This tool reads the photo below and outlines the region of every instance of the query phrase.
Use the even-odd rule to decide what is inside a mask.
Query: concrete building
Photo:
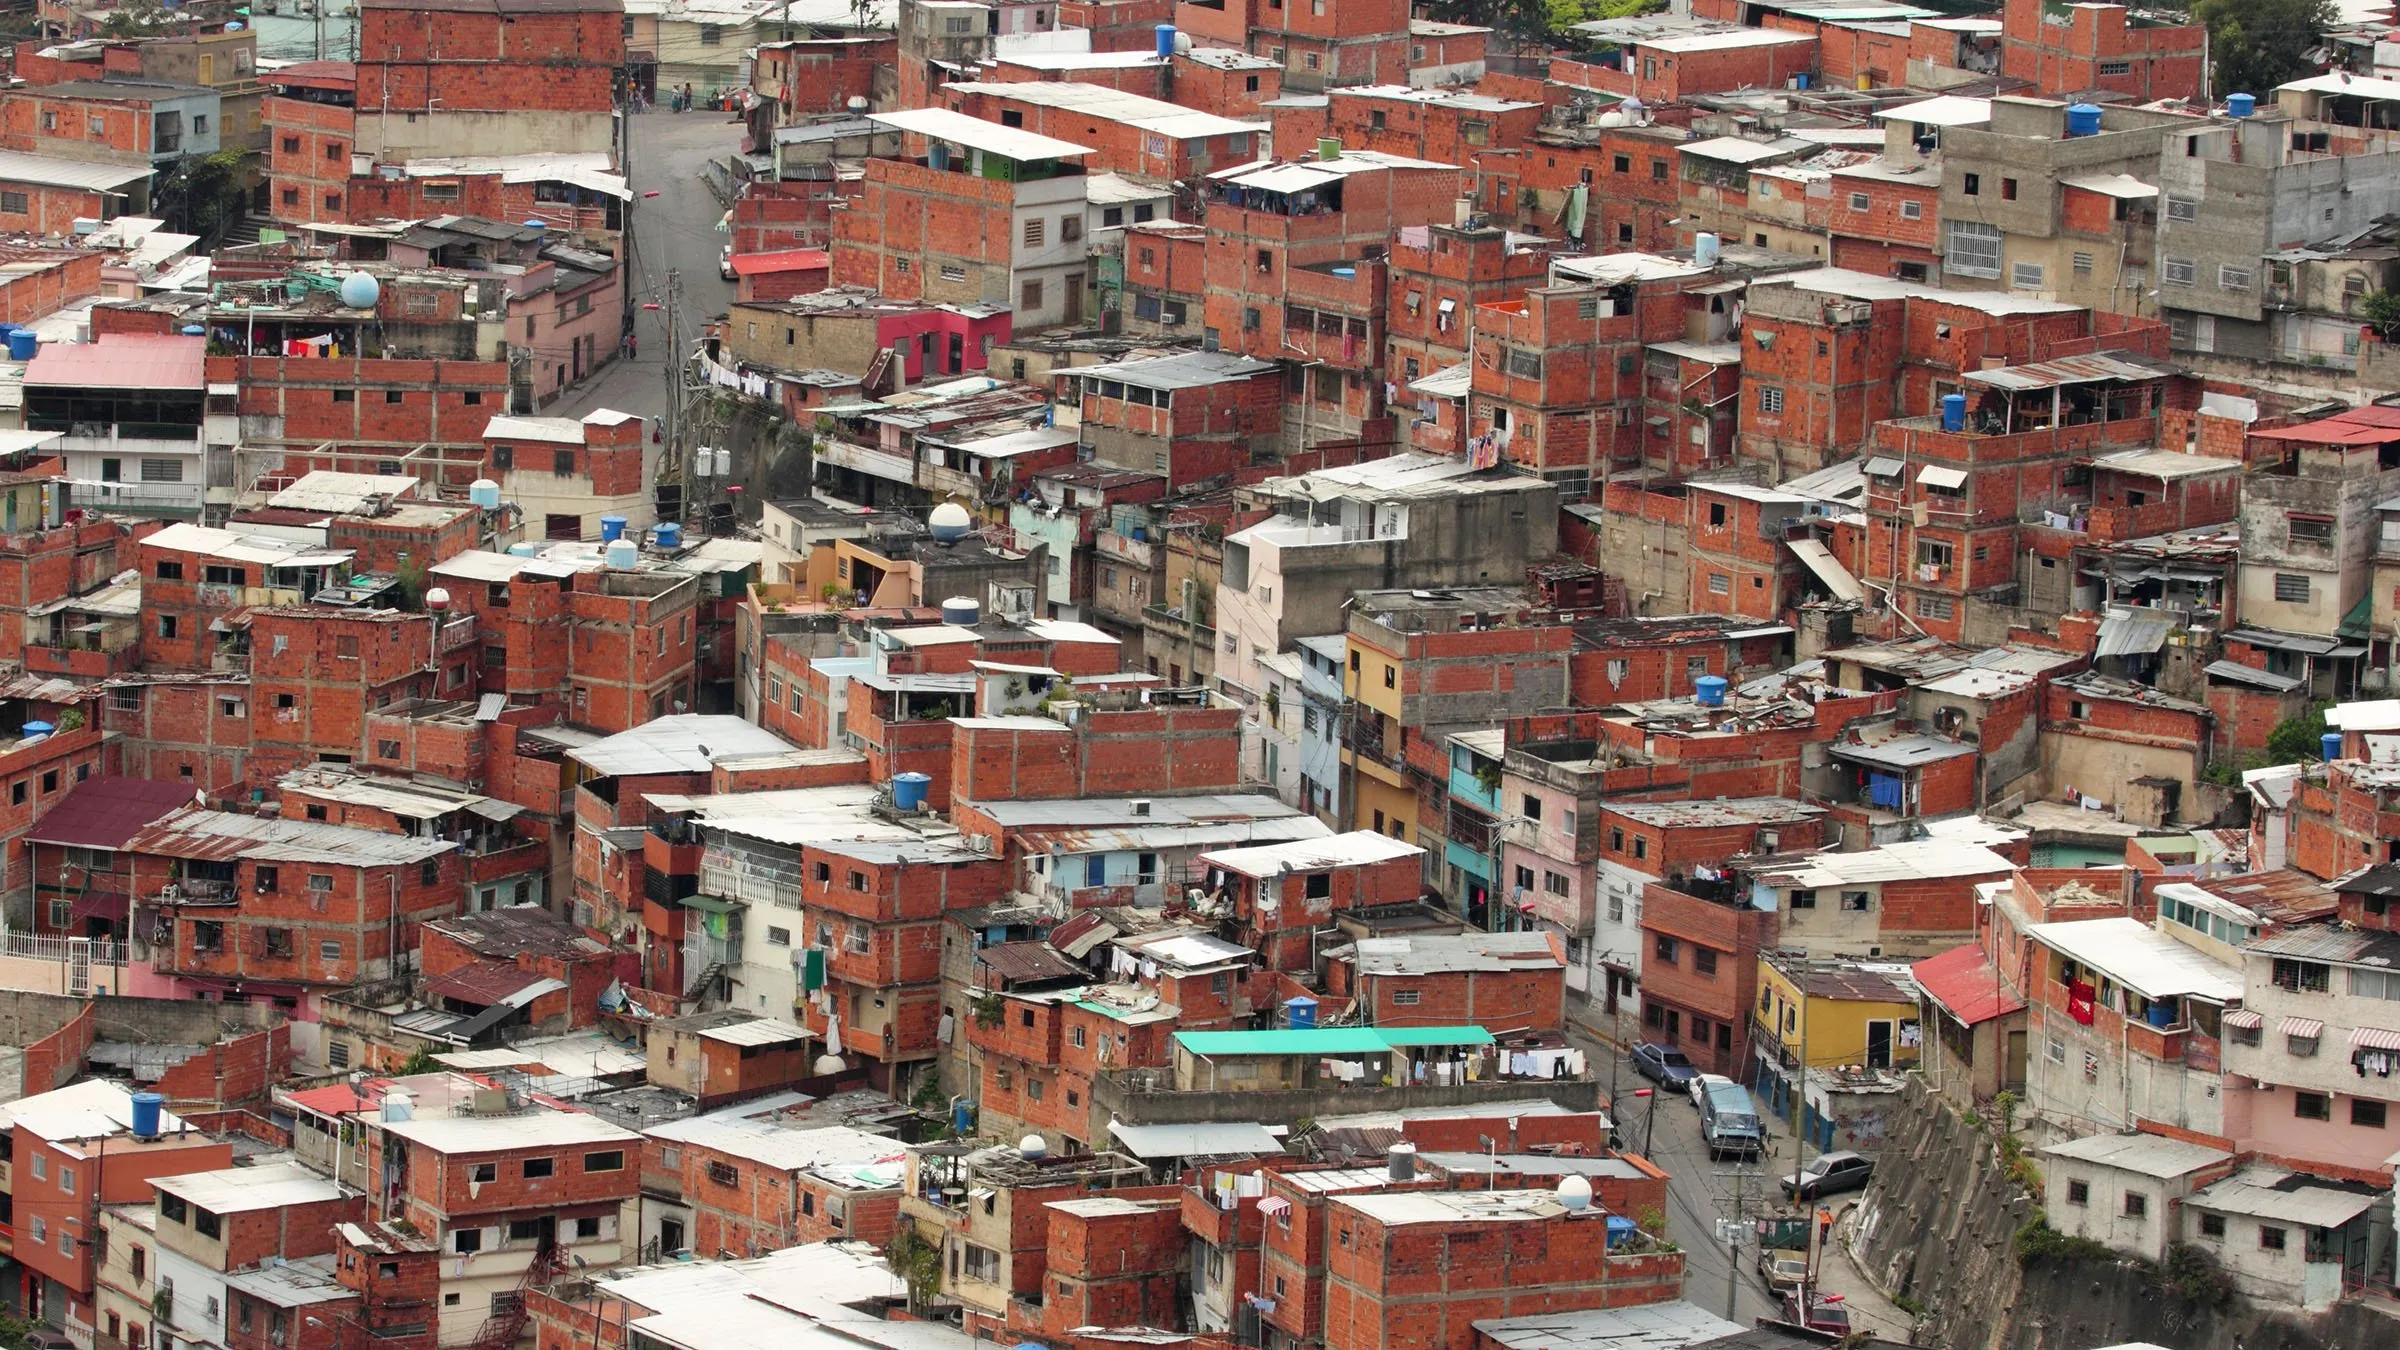
[[[868,160],[861,196],[834,216],[832,276],[834,283],[867,286],[890,298],[1011,307],[1017,332],[1083,322],[1090,261],[1084,238],[1088,207],[1083,162],[1092,148],[938,108],[871,115],[874,121],[907,134],[910,158]]]
[[[1433,587],[1515,580],[1527,564],[1556,550],[1556,487],[1539,479],[1476,469],[1461,461],[1409,453],[1349,468],[1265,480],[1246,493],[1273,516],[1225,538],[1224,576],[1217,588],[1214,610],[1220,640],[1215,673],[1220,687],[1254,696],[1261,682],[1252,667],[1259,657],[1282,651],[1299,639],[1342,631],[1345,603],[1353,589],[1397,585]]]
[[[2157,300],[2178,349],[2262,362],[2356,366],[2358,323],[2353,316],[2304,310],[2293,248],[2344,242],[2370,227],[2400,191],[2400,146],[2387,133],[2361,130],[2354,118],[2373,126],[2386,109],[2400,109],[2400,83],[2373,80],[2356,87],[2330,75],[2286,85],[2254,117],[2220,117],[2171,131],[2156,177],[2164,198],[2158,228]]]

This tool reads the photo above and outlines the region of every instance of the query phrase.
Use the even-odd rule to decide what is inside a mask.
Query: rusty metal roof
[[[2177,368],[2129,353],[2098,353],[2065,357],[2030,364],[1962,373],[1964,381],[2014,391],[2024,391],[2115,380],[2132,381],[2156,379],[2177,373]]]

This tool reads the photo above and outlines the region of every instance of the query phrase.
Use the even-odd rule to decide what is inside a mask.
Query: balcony
[[[2135,507],[2100,505],[2091,507],[2086,532],[2095,541],[2119,542],[2165,534],[2181,527],[2181,502],[2172,500],[2162,500]]]
[[[28,673],[86,679],[99,679],[129,673],[139,665],[139,644],[132,642],[111,646],[98,639],[67,638],[27,643],[22,650],[21,660]]]
[[[1449,774],[1448,791],[1453,800],[1467,802],[1486,812],[1496,814],[1500,812],[1500,781],[1496,771],[1488,780],[1469,767],[1463,766],[1454,760]]]
[[[445,654],[459,650],[474,644],[478,639],[479,627],[477,619],[471,615],[460,615],[442,623],[438,632],[438,649]]]

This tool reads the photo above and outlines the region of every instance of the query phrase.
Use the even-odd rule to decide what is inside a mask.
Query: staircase
[[[554,1238],[543,1238],[512,1294],[495,1296],[492,1301],[492,1312],[482,1324],[471,1346],[471,1350],[510,1350],[524,1332],[529,1315],[525,1305],[528,1290],[548,1285],[564,1270],[564,1254]]]
[[[253,245],[261,242],[261,227],[267,223],[254,216],[245,214],[227,227],[217,244],[220,248]]]
[[[692,981],[685,996],[686,1000],[697,1000],[714,987],[717,980],[724,973],[725,967],[721,962],[708,964]]]

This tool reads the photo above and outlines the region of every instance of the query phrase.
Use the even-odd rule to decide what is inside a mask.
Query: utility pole
[[[1740,1226],[1743,1220],[1745,1185],[1748,1168],[1738,1164],[1733,1172],[1734,1184],[1732,1215],[1732,1226],[1727,1232],[1728,1262],[1724,1315],[1728,1321],[1737,1320],[1735,1310],[1738,1287],[1740,1256]]]
[[[682,437],[682,378],[678,360],[680,273],[671,267],[667,272],[664,302],[664,378],[666,386],[666,463],[673,466],[678,485],[677,516],[683,518],[691,488],[690,475],[684,460]]]

